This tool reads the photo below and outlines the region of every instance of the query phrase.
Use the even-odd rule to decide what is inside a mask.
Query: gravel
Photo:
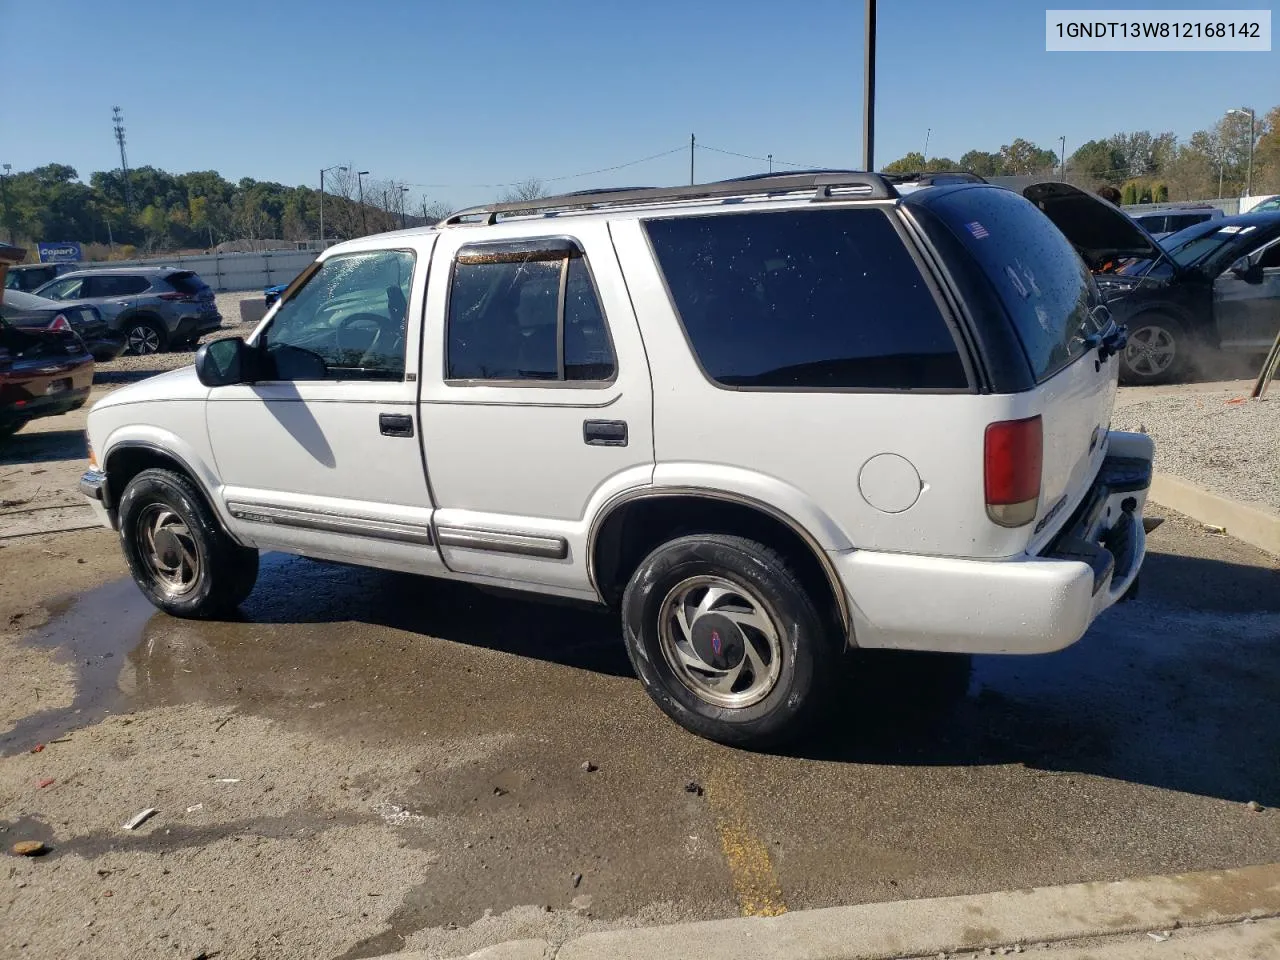
[[[1146,431],[1156,440],[1156,471],[1173,474],[1220,495],[1256,506],[1280,512],[1280,400],[1230,402],[1222,395],[1193,395],[1161,396],[1119,406],[1115,411],[1114,425],[1118,429]]]
[[[180,350],[175,352],[140,356],[122,355],[114,360],[96,364],[94,383],[115,386],[135,382],[148,376],[189,365],[193,362],[194,350]],[[223,319],[223,327],[219,330],[201,337],[201,344],[226,337],[246,334],[253,328],[240,322],[240,301],[247,299],[261,298],[261,291],[216,294],[217,307]]]

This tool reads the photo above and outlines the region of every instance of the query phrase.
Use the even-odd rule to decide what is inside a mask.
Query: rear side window
[[[190,296],[194,296],[208,289],[208,285],[195,273],[190,271],[167,274],[163,279],[178,292]]]
[[[920,200],[938,216],[976,260],[1006,307],[1037,381],[1043,381],[1088,351],[1087,337],[1098,329],[1092,310],[1097,301],[1097,290],[1089,271],[1061,231],[1029,201],[1011,190],[995,187],[962,188]]]
[[[715,383],[731,388],[856,389],[967,389],[968,381],[955,340],[917,266],[884,211],[878,208],[838,209],[733,214],[649,220],[644,224],[685,332],[704,371]]]
[[[586,259],[574,245],[554,240],[541,249],[535,245],[503,250],[483,245],[462,248],[454,266],[448,306],[447,379],[478,381],[609,381],[615,374],[615,358],[605,319]]]
[[[1210,214],[1207,213],[1203,214],[1192,214],[1170,215],[1167,219],[1167,226],[1164,228],[1168,231],[1175,232],[1195,224],[1210,219]]]
[[[141,276],[102,274],[85,278],[83,296],[92,298],[135,295],[147,289],[150,285],[147,279]]]

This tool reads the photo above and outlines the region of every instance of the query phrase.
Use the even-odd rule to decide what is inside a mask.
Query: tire
[[[1120,352],[1120,379],[1128,385],[1153,385],[1171,382],[1181,377],[1189,367],[1189,346],[1188,339],[1181,325],[1171,318],[1161,314],[1146,314],[1135,318],[1129,325],[1128,345]]]
[[[165,351],[168,338],[167,331],[158,321],[143,318],[126,321],[122,327],[125,339],[125,353],[131,355],[150,355]]]
[[[170,470],[154,468],[143,470],[128,483],[119,503],[119,527],[123,550],[135,582],[154,606],[178,618],[205,619],[228,614],[247,598],[257,580],[259,556],[257,550],[238,546],[223,530],[195,484],[186,475]]]
[[[623,633],[630,661],[649,695],[667,715],[688,730],[707,739],[741,748],[765,749],[797,738],[827,703],[831,682],[843,645],[785,559],[770,547],[741,537],[713,534],[682,536],[658,546],[636,568],[621,599]]]

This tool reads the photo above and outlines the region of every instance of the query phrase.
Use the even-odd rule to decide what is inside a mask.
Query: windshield
[[[1220,221],[1208,221],[1182,230],[1165,239],[1164,245],[1173,260],[1180,266],[1186,268],[1197,266],[1216,254],[1253,228],[1236,224],[1224,224]]]

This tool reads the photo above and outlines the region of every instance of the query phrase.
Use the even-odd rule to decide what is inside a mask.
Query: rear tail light
[[[159,299],[167,301],[188,302],[196,302],[195,296],[179,292],[166,292],[159,294]]]
[[[1038,511],[1043,461],[1043,430],[1041,416],[993,423],[986,427],[984,446],[984,482],[987,513],[991,520],[1004,527],[1017,527],[1033,521]]]
[[[66,316],[60,312],[52,321],[47,329],[51,331],[60,331],[71,332],[73,328]]]

